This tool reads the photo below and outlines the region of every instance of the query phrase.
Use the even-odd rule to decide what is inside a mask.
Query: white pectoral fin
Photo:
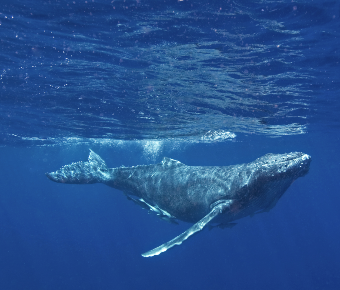
[[[222,212],[231,205],[232,200],[224,200],[226,201],[222,201],[212,208],[212,209],[208,214],[182,234],[154,249],[142,254],[143,257],[150,257],[161,254],[162,253],[176,245],[179,245],[184,241],[197,232],[202,230],[212,219]]]

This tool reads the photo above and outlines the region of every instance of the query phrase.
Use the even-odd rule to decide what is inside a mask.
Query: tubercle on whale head
[[[307,154],[300,152],[290,152],[292,153],[280,154],[267,154],[257,159],[254,163],[258,168],[261,173],[266,172],[268,177],[270,176],[275,177],[282,177],[282,175],[290,176],[290,177],[295,179],[303,176],[308,173],[311,161],[311,157]]]

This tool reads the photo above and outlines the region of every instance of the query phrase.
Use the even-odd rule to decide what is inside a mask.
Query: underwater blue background
[[[13,1],[2,3],[0,14],[0,63],[1,67],[0,120],[0,289],[300,289],[340,289],[339,177],[340,173],[339,30],[340,4],[336,1],[283,1],[275,3],[263,1]],[[190,165],[228,165],[249,162],[267,153],[303,152],[312,156],[311,168],[307,175],[295,181],[271,211],[242,219],[231,229],[205,229],[182,244],[156,257],[144,258],[140,254],[169,240],[186,230],[190,224],[175,225],[164,222],[128,200],[121,192],[101,184],[83,185],[56,184],[47,179],[45,174],[72,162],[87,160],[90,147],[112,167],[156,163],[166,156]]]

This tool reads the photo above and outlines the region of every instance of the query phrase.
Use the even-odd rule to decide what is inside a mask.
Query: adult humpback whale
[[[284,154],[267,154],[250,163],[219,167],[215,166],[188,166],[178,161],[165,157],[160,164],[142,165],[131,167],[108,168],[106,164],[97,154],[90,150],[88,161],[69,164],[54,172],[46,174],[48,178],[56,182],[76,184],[96,183],[100,182],[112,187],[123,191],[129,199],[155,213],[161,218],[170,221],[181,220],[195,224],[186,231],[172,240],[141,255],[147,257],[157,255],[176,245],[180,244],[189,237],[202,229],[209,223],[213,223],[222,228],[234,225],[233,221],[251,215],[269,210],[274,207],[277,202],[293,181],[299,177],[303,176],[308,172],[311,160],[309,155],[299,152]]]

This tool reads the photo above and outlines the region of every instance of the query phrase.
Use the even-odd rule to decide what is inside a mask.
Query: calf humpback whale
[[[156,214],[161,218],[168,221],[177,223],[176,220],[194,223],[188,230],[170,241],[141,255],[147,257],[157,255],[176,245],[178,245],[195,233],[201,230],[208,224],[223,228],[235,225],[232,221],[261,212],[270,211],[294,180],[305,175],[309,170],[311,159],[309,155],[299,152],[295,152],[284,154],[267,154],[250,163],[227,166],[188,166],[178,161],[164,157],[161,163],[149,165],[141,165],[130,167],[108,168],[104,160],[91,150],[87,161],[69,164],[54,172],[45,174],[50,180],[61,183],[78,184],[103,183],[124,192],[130,200]]]

